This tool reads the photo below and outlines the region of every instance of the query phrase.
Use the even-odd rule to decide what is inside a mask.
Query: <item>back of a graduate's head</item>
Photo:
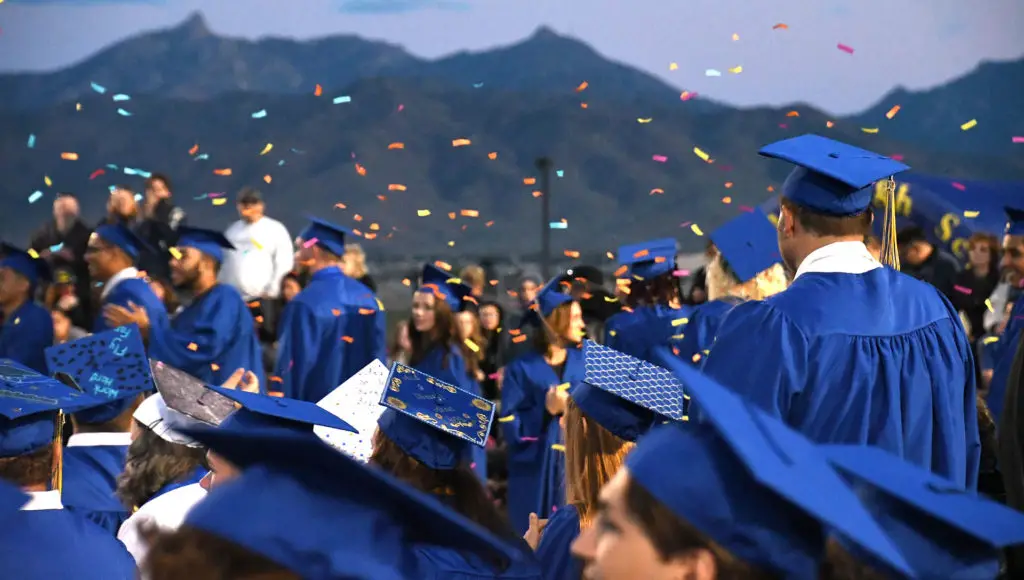
[[[581,526],[589,526],[594,515],[600,490],[618,471],[622,466],[628,453],[634,448],[636,444],[618,437],[589,417],[570,396],[567,401],[563,422],[565,433],[565,459],[566,501],[577,508],[580,514]]]
[[[633,308],[644,306],[661,305],[666,306],[678,302],[681,298],[681,292],[679,284],[679,279],[674,275],[674,268],[668,272],[642,280],[634,278],[630,280],[629,291],[624,300],[626,306]]]
[[[24,488],[47,485],[51,482],[55,461],[55,448],[52,444],[20,456],[0,458],[0,479],[7,481],[17,486]]]
[[[799,232],[814,237],[839,238],[856,238],[863,239],[871,234],[872,230],[873,214],[869,209],[863,212],[844,216],[830,215],[796,203],[785,197],[780,197],[780,203],[783,214],[791,217],[795,224],[799,226]],[[783,227],[783,221],[779,220],[779,227]]]
[[[140,531],[149,546],[147,554],[140,566],[141,576],[150,580],[178,580],[184,578],[191,580],[299,580],[301,576],[288,570],[263,556],[209,532],[185,525],[174,531],[160,529],[152,524],[144,525]]]
[[[132,508],[143,504],[165,485],[185,478],[201,466],[206,466],[205,449],[170,442],[162,438],[149,428],[135,420],[134,429],[136,434],[129,447],[123,472],[118,476],[116,494],[125,506]]]

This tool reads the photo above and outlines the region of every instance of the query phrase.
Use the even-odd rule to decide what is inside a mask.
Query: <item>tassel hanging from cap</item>
[[[53,443],[53,462],[51,466],[51,489],[62,493],[63,477],[63,462],[62,458],[63,450],[63,438],[62,434],[65,418],[64,412],[58,412],[56,420],[55,431],[55,435]]]
[[[889,266],[898,271],[900,270],[900,265],[896,226],[896,182],[891,176],[886,184],[887,189],[884,209],[881,242],[880,262],[884,265]]]

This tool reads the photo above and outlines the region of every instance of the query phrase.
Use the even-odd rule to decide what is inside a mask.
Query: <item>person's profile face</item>
[[[160,179],[153,179],[146,188],[146,196],[149,201],[157,201],[169,198],[171,194],[165,182]]]
[[[525,280],[521,283],[520,294],[521,299],[524,303],[528,304],[535,300],[538,292],[538,284],[532,280]]]

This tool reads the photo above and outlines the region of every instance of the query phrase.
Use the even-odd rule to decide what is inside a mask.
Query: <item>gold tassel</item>
[[[891,176],[886,184],[887,188],[882,230],[880,261],[883,265],[889,266],[898,271],[900,270],[900,264],[896,226],[896,205],[895,201],[896,189],[896,182]]]
[[[63,439],[62,434],[65,417],[63,412],[59,411],[56,419],[55,436],[53,444],[54,446],[52,473],[51,489],[62,492],[63,476],[63,463],[62,459],[63,447]]]

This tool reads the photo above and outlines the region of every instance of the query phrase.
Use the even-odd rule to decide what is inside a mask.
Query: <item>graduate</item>
[[[787,285],[786,274],[781,264],[775,228],[761,209],[756,209],[751,212],[741,214],[709,234],[717,251],[707,267],[705,282],[707,301],[695,307],[683,331],[684,335],[679,345],[677,356],[699,365],[711,346],[722,318],[736,305],[747,300],[761,300],[784,290]]]
[[[443,503],[505,541],[520,546],[526,562],[509,567],[457,550],[445,547],[422,547],[416,552],[422,579],[453,580],[504,578],[540,579],[542,575],[528,546],[503,518],[470,467],[473,447],[484,448],[494,418],[495,408],[493,403],[400,363],[395,363],[390,371],[381,403],[386,409],[378,421],[378,429],[374,436],[374,450],[369,463],[424,492],[433,494]]]
[[[417,370],[475,395],[481,395],[481,387],[474,377],[477,370],[477,359],[468,345],[459,339],[454,315],[470,297],[470,288],[446,272],[431,264],[425,264],[421,279],[421,287],[413,294],[409,332],[412,349],[409,358],[409,366]],[[472,467],[482,482],[487,482],[486,449],[482,448],[472,448]]]
[[[273,382],[268,389],[281,391],[285,397],[313,402],[319,401],[375,358],[386,359],[386,332],[384,308],[370,289],[342,272],[341,262],[345,252],[345,237],[349,232],[344,228],[316,218],[310,218],[311,223],[300,235],[295,264],[312,274],[309,283],[285,308],[279,325],[278,350]]]
[[[95,398],[98,404],[81,409],[70,417],[74,430],[64,450],[63,501],[67,509],[88,519],[114,535],[130,513],[116,495],[117,480],[123,472],[131,439],[131,415],[146,393],[153,391],[154,385],[140,332],[135,325],[120,327],[49,348],[45,351],[50,374],[66,377],[71,384]]]
[[[778,230],[780,256],[795,275],[790,288],[763,301],[748,301],[734,307],[722,321],[703,370],[713,379],[731,388],[818,443],[868,444],[884,448],[969,490],[976,489],[980,454],[975,398],[976,378],[972,349],[955,309],[935,288],[882,265],[867,250],[863,242],[871,227],[874,184],[909,168],[900,162],[816,135],[805,135],[765,146],[759,153],[797,165],[783,185]],[[882,258],[898,262],[894,230],[894,182],[890,181]]]
[[[50,278],[50,270],[45,260],[5,243],[0,245],[3,258],[0,262],[0,310],[2,314],[3,325],[0,329],[0,358],[9,358],[39,372],[46,372],[44,350],[54,343],[54,326],[50,313],[35,301],[35,292],[40,282],[47,282]]]
[[[170,325],[151,327],[146,310],[136,305],[123,306],[111,305],[104,310],[109,323],[118,325],[136,323],[149,342],[149,354],[151,358],[162,361],[208,383],[222,384],[238,367],[253,372],[261,379],[260,384],[265,385],[261,346],[258,339],[253,318],[245,301],[234,287],[218,283],[217,279],[226,251],[233,251],[234,247],[220,232],[182,226],[178,230],[179,237],[171,264],[171,280],[175,287],[186,290],[192,297],[192,301],[178,313]]]
[[[72,411],[98,402],[92,397],[7,359],[0,361],[0,478],[20,488],[32,497],[17,513],[4,515],[0,529],[5,531],[0,546],[0,569],[4,578],[23,580],[46,580],[72,577],[83,580],[134,580],[136,571],[134,561],[124,548],[112,535],[83,518],[64,510],[61,497],[61,429],[64,411]]]
[[[665,580],[684,578],[695,580],[754,579],[820,580],[878,577],[828,539],[832,533],[899,577],[912,577],[913,567],[835,471],[831,469],[821,448],[682,361],[675,360],[675,374],[703,411],[704,422],[674,423],[656,428],[641,440],[614,478],[601,491],[596,517],[598,524],[583,531],[573,546],[573,553],[585,562],[586,577],[607,580]],[[943,574],[921,578],[946,578]]]
[[[617,279],[629,279],[628,292],[624,299],[625,306],[624,311],[609,317],[605,324],[604,344],[621,352],[646,360],[650,359],[650,351],[655,346],[668,345],[677,348],[683,336],[683,332],[693,308],[682,304],[682,296],[676,272],[676,239],[664,238],[620,247],[617,256],[619,267],[615,274]]]
[[[1024,514],[982,496],[963,491],[946,480],[914,466],[883,450],[865,446],[833,445],[823,447],[829,460],[853,486],[862,502],[906,559],[917,578],[942,578],[952,580],[995,580],[1000,574],[1000,550],[1024,543]],[[876,563],[875,568],[884,569],[886,563]]]
[[[1005,402],[1007,382],[1010,376],[1014,358],[1024,326],[1024,293],[1013,304],[1009,320],[993,351],[993,359],[994,367],[986,401],[996,424],[1000,425],[1000,419]],[[1009,274],[1012,283],[1019,284],[1024,277],[1024,209],[1005,208],[1008,219],[1003,240],[1003,253],[1001,269]]]
[[[548,580],[578,580],[582,572],[581,563],[570,555],[571,545],[582,532],[595,526],[599,489],[613,478],[638,440],[656,425],[666,422],[686,420],[684,386],[669,372],[650,363],[587,340],[584,345],[585,378],[569,389],[569,401],[562,419],[565,432],[565,450],[566,505],[552,515],[542,533],[536,552]],[[666,459],[670,463],[686,464],[686,457]]]
[[[91,279],[102,284],[99,311],[104,312],[109,305],[130,308],[134,305],[144,310],[151,328],[162,328],[169,324],[168,317],[164,304],[153,292],[148,283],[141,277],[142,273],[134,266],[143,252],[153,252],[133,231],[123,224],[101,224],[90,237],[85,256]],[[93,332],[99,332],[121,325],[108,322],[105,316],[96,316]]]
[[[244,471],[240,477],[216,489],[187,516],[184,526],[172,533],[158,533],[142,569],[150,579],[271,577],[282,580],[420,580],[425,578],[420,547],[443,548],[509,566],[529,557],[519,546],[503,540],[440,503],[435,496],[420,491],[381,470],[362,465],[317,440],[262,431],[207,429],[186,432]]]
[[[506,366],[501,392],[501,411],[503,415],[498,421],[503,430],[508,454],[508,484],[507,499],[509,519],[514,529],[521,534],[527,530],[531,512],[546,519],[553,508],[564,504],[564,451],[558,417],[564,412],[567,390],[584,377],[583,354],[580,348],[585,328],[580,304],[561,291],[560,276],[547,283],[538,293],[522,322],[538,326],[533,332],[533,350],[513,360]]]

